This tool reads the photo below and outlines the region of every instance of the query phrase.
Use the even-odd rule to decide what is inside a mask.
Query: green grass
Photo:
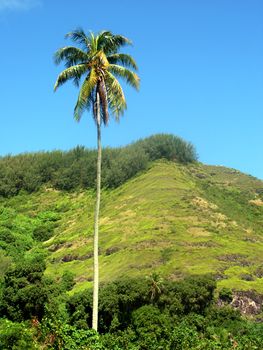
[[[191,274],[214,273],[218,278],[219,288],[250,289],[263,293],[263,279],[255,275],[256,268],[262,264],[263,248],[262,232],[263,222],[263,207],[250,201],[260,198],[260,191],[263,187],[262,181],[228,168],[203,165],[198,163],[189,165],[182,165],[165,161],[158,161],[147,171],[130,180],[117,189],[103,191],[102,196],[100,226],[100,277],[102,282],[108,282],[121,276],[129,276],[148,275],[155,271],[174,279]],[[75,275],[76,284],[74,292],[91,285],[92,277],[92,256],[93,215],[95,195],[92,191],[68,193],[47,189],[30,195],[25,194],[2,201],[2,206],[14,208],[17,222],[21,224],[21,232],[34,220],[40,220],[44,213],[48,216],[57,215],[56,227],[52,238],[44,243],[44,247],[49,251],[46,274],[58,277],[66,270],[72,271]],[[248,282],[241,278],[244,274],[251,275],[254,279]],[[68,256],[73,260],[66,262],[62,261]]]

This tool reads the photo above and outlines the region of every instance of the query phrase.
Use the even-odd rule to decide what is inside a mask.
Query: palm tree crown
[[[132,44],[129,39],[121,35],[114,35],[109,31],[103,31],[96,35],[91,32],[88,36],[82,29],[78,29],[67,34],[66,37],[71,39],[78,44],[79,47],[69,46],[63,47],[56,51],[55,56],[55,63],[58,64],[64,60],[66,69],[60,73],[55,84],[54,89],[55,90],[67,81],[72,79],[76,86],[80,86],[78,98],[74,110],[74,117],[78,122],[85,110],[92,110],[95,121],[97,117],[97,109],[99,108],[102,121],[107,126],[110,114],[118,120],[126,108],[126,100],[121,86],[117,78],[123,78],[131,87],[139,88],[139,78],[135,72],[129,69],[137,70],[137,66],[133,58],[129,54],[119,53],[119,49],[123,46]]]

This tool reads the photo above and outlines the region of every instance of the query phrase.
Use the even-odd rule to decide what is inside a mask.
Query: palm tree
[[[163,280],[158,273],[154,272],[149,276],[147,276],[147,278],[149,282],[150,288],[149,292],[150,296],[150,300],[154,303],[160,296],[162,292],[163,288]]]
[[[92,328],[97,330],[98,324],[98,301],[99,279],[98,248],[99,215],[100,207],[101,177],[101,124],[107,125],[111,114],[117,121],[127,107],[124,94],[118,78],[124,79],[128,84],[137,89],[139,88],[139,76],[132,70],[137,70],[137,66],[134,60],[130,55],[119,52],[120,48],[131,43],[129,39],[121,35],[115,35],[108,31],[103,31],[96,35],[91,32],[87,35],[82,29],[78,29],[67,34],[65,38],[69,38],[78,45],[76,46],[69,46],[61,48],[55,52],[55,63],[58,64],[64,61],[66,68],[59,75],[55,84],[54,90],[72,78],[74,84],[79,88],[79,95],[74,110],[74,117],[76,121],[80,120],[84,110],[91,111],[97,128],[97,187],[94,226],[94,258],[93,281],[93,305]]]

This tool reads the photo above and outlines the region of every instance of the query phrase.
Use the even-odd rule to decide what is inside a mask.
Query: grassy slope
[[[262,265],[263,247],[262,229],[263,225],[263,208],[259,193],[263,188],[263,182],[231,169],[198,164],[186,166],[160,161],[155,163],[147,172],[136,177],[117,189],[103,192],[101,211],[100,246],[100,273],[102,282],[106,282],[122,275],[148,275],[154,270],[175,279],[188,274],[216,273],[219,280],[219,287],[223,286],[238,289],[254,289],[263,294],[263,278],[259,277],[263,270],[258,268]],[[75,272],[77,284],[75,290],[88,286],[92,278],[92,235],[94,196],[92,192],[68,194],[50,190],[28,196],[24,195],[10,199],[8,205],[15,206],[17,212],[33,219],[41,212],[56,212],[61,218],[54,237],[44,243],[49,252],[47,273],[59,277],[66,269]]]

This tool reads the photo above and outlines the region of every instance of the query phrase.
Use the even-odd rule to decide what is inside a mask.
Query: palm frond
[[[81,77],[89,68],[87,65],[88,64],[80,64],[68,68],[63,71],[60,73],[54,86],[54,91],[56,91],[58,87],[62,85],[67,81],[71,79],[75,79],[79,80]]]
[[[131,41],[127,38],[121,35],[115,35],[113,34],[109,31],[103,31],[97,35],[97,49],[99,50],[103,50],[107,56],[108,55],[114,53],[118,51],[120,47],[127,45],[132,45]]]
[[[138,90],[139,89],[140,81],[140,80],[137,74],[126,68],[122,66],[113,64],[110,64],[108,68],[108,70],[112,72],[114,75],[122,78],[130,85]]]
[[[132,68],[136,70],[138,69],[137,65],[135,61],[130,55],[121,53],[116,53],[109,56],[108,55],[108,59],[109,63],[114,64],[121,64],[126,67],[128,68]]]
[[[112,39],[113,35],[110,31],[101,31],[97,36],[97,50],[103,50],[106,54],[105,47],[106,45],[110,45],[112,43]]]
[[[93,32],[90,31],[90,37],[91,49],[93,53],[96,53],[98,51],[97,44],[98,40],[97,36],[95,36]]]
[[[89,60],[89,56],[87,53],[80,49],[76,47],[70,46],[65,47],[61,48],[55,52],[54,56],[54,60],[55,64],[59,64],[63,61],[65,61],[66,66],[69,67],[76,64],[88,61]]]
[[[127,107],[127,106],[124,94],[121,85],[112,73],[106,70],[105,75],[105,83],[107,91],[108,103],[110,109],[116,120],[119,120],[119,117],[123,114]]]
[[[90,73],[88,75],[82,85],[79,94],[77,102],[74,109],[74,117],[78,122],[81,118],[82,114],[86,108],[89,110],[91,108],[94,101],[93,96],[93,90],[94,90],[96,86],[98,81],[98,77],[94,69],[91,69]]]
[[[128,45],[132,45],[132,41],[126,37],[121,35],[114,35],[114,41],[115,45],[119,48],[120,47]]]
[[[66,34],[65,37],[65,38],[69,38],[80,45],[83,49],[87,49],[89,51],[91,48],[91,44],[89,36],[88,37],[82,28],[79,28],[75,30]]]

